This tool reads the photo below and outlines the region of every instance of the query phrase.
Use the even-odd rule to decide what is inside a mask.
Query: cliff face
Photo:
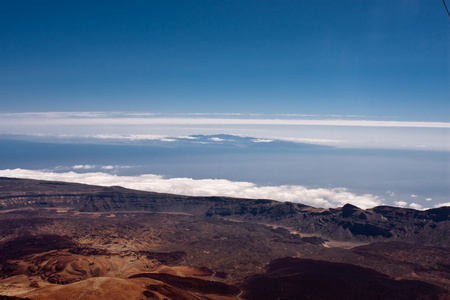
[[[256,199],[244,199],[221,197],[193,197],[137,191],[116,187],[102,187],[68,183],[18,179],[0,178],[0,210],[28,208],[68,208],[81,212],[147,211],[148,212],[174,212],[191,214],[197,216],[223,218],[270,224],[285,227],[298,232],[317,234],[326,239],[346,241],[375,241],[385,239],[418,242],[431,245],[450,246],[450,207],[444,207],[422,211],[395,207],[381,206],[365,210],[349,204],[341,208],[321,209],[294,203]]]
[[[35,180],[18,179],[0,178],[0,210],[31,208],[70,208],[80,212],[134,211],[165,212],[182,212],[196,214],[200,214],[205,213],[210,206],[209,202],[214,202],[214,198],[193,197],[137,191],[127,189],[119,187],[105,187],[59,182],[51,182]]]
[[[299,204],[274,202],[254,201],[237,204],[223,203],[214,205],[207,212],[206,216],[217,216],[277,224],[293,229],[298,232],[318,234],[325,238],[346,241],[374,241],[387,239],[407,241],[433,245],[450,246],[450,207],[444,207],[422,211],[397,207],[381,206],[370,209],[364,210],[352,205],[348,204],[341,208],[317,209]]]

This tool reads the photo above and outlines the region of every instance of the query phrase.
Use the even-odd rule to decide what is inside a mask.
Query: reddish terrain
[[[34,299],[283,299],[450,299],[448,288],[450,284],[449,208],[421,211],[382,207],[364,210],[348,205],[341,208],[326,210],[268,200],[192,197],[139,192],[118,188],[105,188],[82,185],[26,180],[5,179],[0,181],[0,259],[0,298],[15,297]]]

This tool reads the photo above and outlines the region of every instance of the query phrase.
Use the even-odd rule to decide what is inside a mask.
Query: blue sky
[[[140,1],[6,1],[0,3],[0,100],[2,112],[45,111],[138,111],[176,113],[212,112],[281,113],[359,115],[375,118],[401,120],[449,121],[449,84],[450,22],[441,1],[391,1],[387,0],[369,1]]]
[[[126,187],[194,195],[219,195],[266,198],[329,207],[351,203],[365,208],[383,204],[423,209],[448,204],[450,173],[450,21],[441,0],[338,0],[293,1],[289,0],[183,1],[42,1],[4,0],[0,2],[0,147],[0,176],[26,177],[100,184],[122,185]]]

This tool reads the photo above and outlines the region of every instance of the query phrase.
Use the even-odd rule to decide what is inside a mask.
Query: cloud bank
[[[286,201],[326,208],[344,206],[347,202],[362,208],[370,208],[382,204],[382,199],[377,196],[369,194],[358,195],[345,188],[335,188],[329,189],[321,188],[311,189],[303,186],[295,185],[265,186],[259,186],[250,182],[239,182],[220,179],[165,178],[159,175],[147,174],[136,176],[121,176],[100,172],[80,173],[70,172],[60,173],[37,170],[15,169],[8,169],[4,170],[0,170],[0,176],[8,177],[60,181],[81,183],[104,186],[120,186],[132,189],[164,193],[169,193],[193,196],[223,196],[256,199],[270,199],[280,201]]]
[[[371,120],[364,116],[284,115],[268,114],[264,115],[252,114],[205,114],[199,113],[183,114],[110,112],[32,112],[28,113],[0,113],[0,135],[30,136],[44,139],[54,137],[65,139],[85,138],[98,143],[105,143],[117,141],[134,142],[150,140],[166,142],[173,142],[179,137],[186,136],[223,134],[252,137],[257,142],[276,140],[315,144],[343,148],[417,149],[425,151],[450,151],[449,134],[450,122],[403,121],[387,120]]]
[[[450,128],[450,122],[397,121],[370,120],[329,119],[275,118],[265,118],[243,117],[239,115],[234,115],[230,118],[216,117],[196,117],[188,116],[184,117],[156,114],[143,114],[92,112],[79,113],[69,112],[47,112],[43,113],[0,113],[0,124],[10,125],[15,122],[19,122],[23,125],[49,125],[53,126],[62,125],[83,125],[87,126],[106,125],[136,126],[155,125],[259,125],[268,125],[272,126],[276,125],[289,126],[335,126],[358,127],[399,127],[422,128]]]

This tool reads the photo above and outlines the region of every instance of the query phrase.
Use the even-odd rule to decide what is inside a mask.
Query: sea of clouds
[[[339,207],[349,203],[362,208],[369,208],[383,204],[383,198],[370,194],[357,195],[345,188],[308,188],[304,186],[296,185],[262,186],[249,182],[220,179],[165,178],[164,176],[152,174],[146,174],[135,176],[122,176],[101,172],[90,172],[84,173],[72,172],[56,172],[40,170],[14,169],[0,170],[0,176],[7,177],[72,182],[104,186],[119,186],[132,189],[164,193],[169,193],[192,196],[223,196],[256,199],[268,199],[293,202],[322,208]],[[74,168],[88,170],[90,166],[81,165]]]

